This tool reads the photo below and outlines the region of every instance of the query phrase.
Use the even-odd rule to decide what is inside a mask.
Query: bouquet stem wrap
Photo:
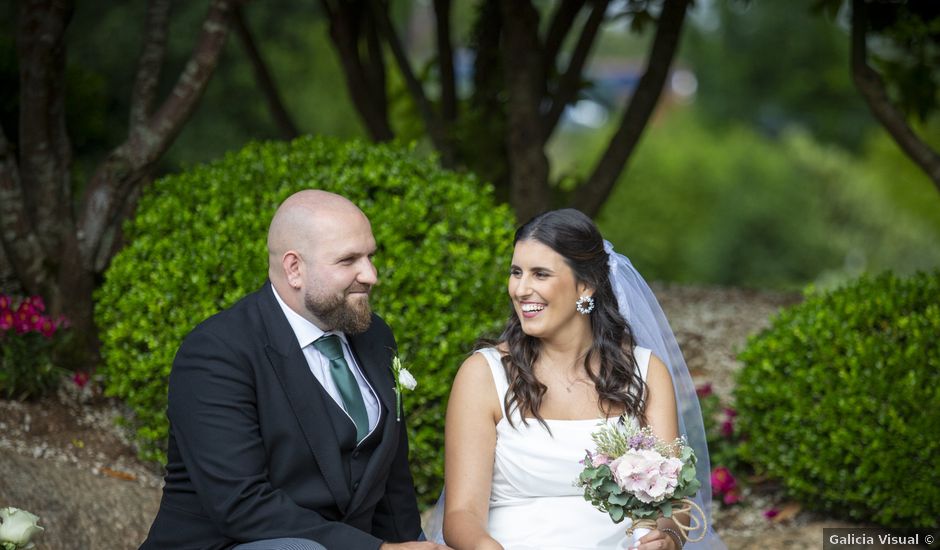
[[[672,518],[675,523],[677,528],[682,532],[687,542],[697,542],[703,540],[705,536],[707,524],[703,510],[692,499],[684,498],[684,499],[673,501],[674,506]],[[640,529],[652,530],[657,528],[657,524],[656,520],[648,518],[642,518],[638,519],[633,519],[631,526],[627,529],[626,533],[628,537],[632,537],[634,531]],[[675,515],[677,514],[687,514],[689,518],[689,524],[683,524]],[[689,536],[690,532],[701,529],[701,534],[694,539]],[[691,512],[695,510],[702,519],[701,522],[696,515]]]

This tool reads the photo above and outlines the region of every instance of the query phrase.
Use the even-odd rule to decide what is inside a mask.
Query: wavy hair
[[[632,415],[645,425],[645,405],[646,385],[639,373],[633,351],[636,344],[631,327],[620,314],[609,277],[608,254],[604,249],[603,238],[593,221],[586,214],[574,209],[561,209],[540,214],[517,229],[514,239],[514,245],[523,240],[533,240],[549,247],[562,256],[573,272],[576,282],[585,284],[595,289],[593,296],[596,307],[590,315],[593,343],[583,362],[584,371],[594,384],[601,409],[608,417],[613,409],[622,407],[625,413]],[[529,413],[548,429],[548,425],[539,412],[547,387],[535,377],[534,366],[540,356],[541,340],[525,334],[513,309],[499,340],[507,344],[509,353],[502,356],[502,362],[510,387],[504,399],[505,410],[510,412],[514,406],[521,413],[524,425]],[[600,366],[598,374],[592,372],[590,365],[593,358],[598,358]],[[512,424],[511,416],[507,413],[507,420]]]

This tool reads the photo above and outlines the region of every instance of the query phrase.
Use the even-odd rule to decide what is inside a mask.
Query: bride
[[[657,437],[669,441],[685,433],[699,456],[700,504],[710,501],[708,461],[698,403],[682,357],[655,298],[625,257],[615,254],[589,218],[578,210],[566,209],[540,214],[517,230],[508,286],[513,312],[499,340],[471,355],[460,368],[451,391],[445,426],[445,486],[443,538],[454,549],[626,549],[631,541],[624,535],[630,519],[618,525],[588,503],[575,485],[586,450],[594,447],[591,435],[601,422],[616,422],[622,414],[631,422],[650,426]],[[640,540],[640,550],[681,548],[685,538],[672,519],[659,518],[657,528]],[[724,548],[712,532],[698,547]]]

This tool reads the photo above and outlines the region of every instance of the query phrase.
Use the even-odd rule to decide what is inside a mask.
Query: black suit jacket
[[[349,483],[335,431],[327,415],[328,395],[319,387],[269,283],[230,308],[204,321],[185,339],[176,356],[170,377],[168,411],[170,430],[164,492],[158,514],[142,549],[223,549],[242,542],[281,537],[299,537],[316,541],[331,549],[376,549],[384,541],[415,540],[420,533],[420,522],[409,465],[405,424],[395,420],[394,380],[390,367],[396,344],[388,325],[375,315],[367,332],[348,337],[360,367],[374,388],[386,415],[380,439],[355,489]]]

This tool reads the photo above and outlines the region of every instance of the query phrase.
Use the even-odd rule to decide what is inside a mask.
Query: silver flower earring
[[[587,295],[582,295],[576,302],[576,308],[579,313],[583,315],[589,314],[593,311],[595,306],[594,301],[592,297]]]

